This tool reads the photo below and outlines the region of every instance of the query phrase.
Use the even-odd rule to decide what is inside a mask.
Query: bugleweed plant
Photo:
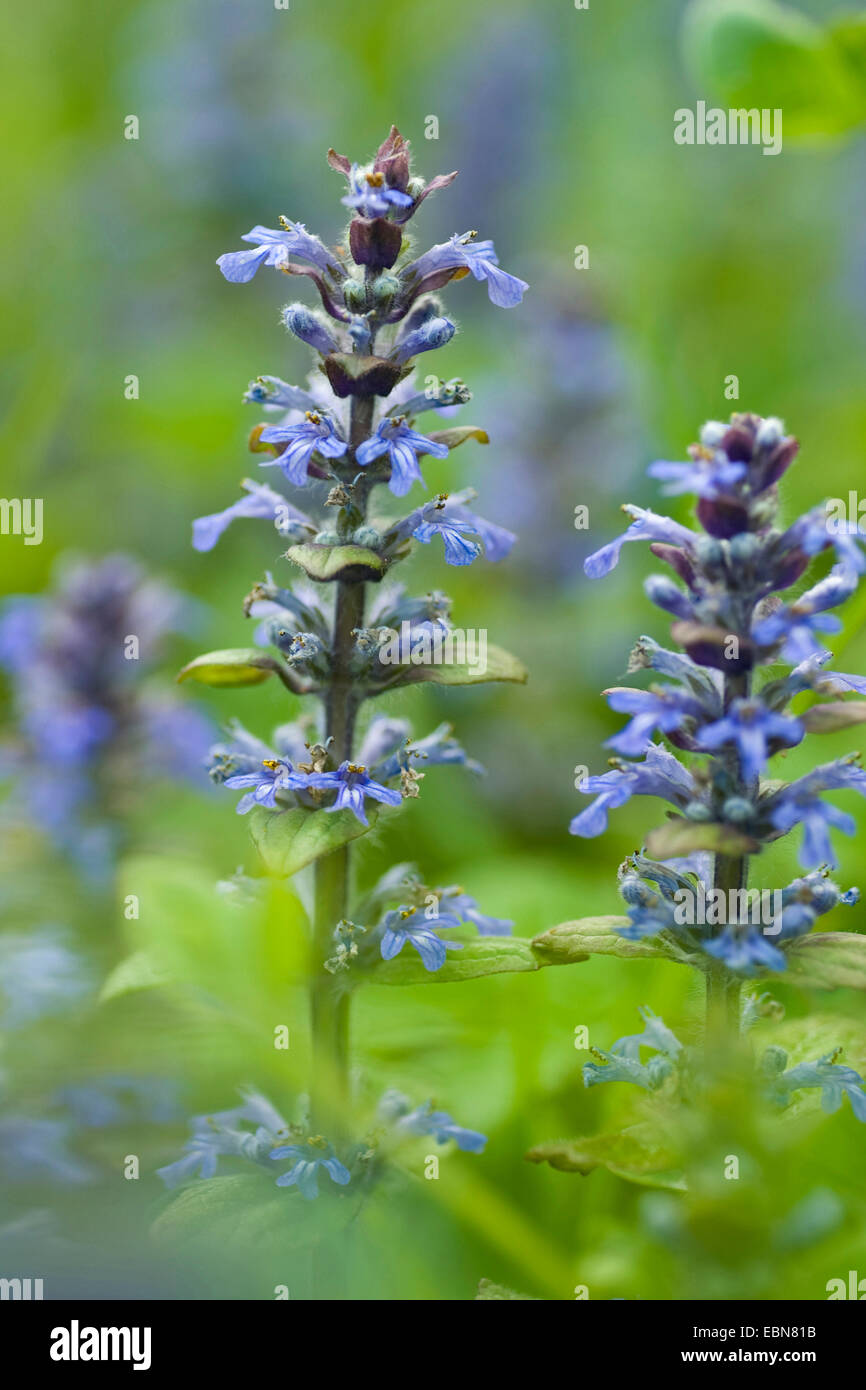
[[[623,544],[642,539],[675,576],[652,575],[644,586],[650,600],[673,617],[674,651],[642,636],[630,656],[629,673],[650,677],[649,689],[615,687],[604,692],[611,708],[630,717],[625,729],[610,739],[610,771],[586,779],[580,789],[594,799],[570,824],[573,835],[592,838],[606,831],[609,813],[636,796],[653,796],[667,805],[667,817],[618,870],[627,915],[564,923],[535,940],[534,949],[553,961],[584,960],[594,952],[630,957],[660,956],[696,970],[705,981],[706,1019],[703,1050],[684,1046],[660,1018],[645,1009],[643,1032],[619,1040],[583,1067],[586,1086],[620,1080],[666,1097],[693,1093],[721,1053],[738,1051],[740,1033],[778,1008],[765,992],[741,999],[743,981],[781,976],[817,989],[866,988],[866,936],[823,927],[828,912],[857,900],[857,889],[841,890],[828,875],[836,863],[830,830],[854,834],[854,818],[825,799],[827,792],[854,790],[866,796],[866,776],[856,752],[822,764],[788,782],[776,778],[784,753],[811,735],[843,730],[866,720],[866,686],[866,678],[830,670],[822,636],[842,628],[831,610],[853,594],[866,567],[859,528],[821,504],[782,529],[777,524],[779,484],[799,448],[778,419],[737,413],[728,424],[708,422],[685,462],[658,461],[648,469],[669,494],[696,493],[698,530],[636,505],[623,507],[632,522],[624,534],[586,559],[586,576],[598,580],[616,567]],[[824,1111],[838,1111],[846,1094],[856,1117],[866,1122],[866,1098],[859,1073],[839,1060],[840,1049],[809,1056],[810,1039],[826,1033],[806,1020],[801,1026],[801,1059],[791,1067],[785,1049],[770,1045],[757,1063],[758,1085],[768,1102],[786,1107],[799,1091],[817,1087]],[[782,888],[755,885],[752,865],[767,845],[797,833],[803,875]],[[586,1172],[597,1160],[588,1146],[542,1146],[530,1156]],[[828,573],[796,597],[783,597],[828,550],[836,559]],[[645,1153],[635,1137],[624,1169],[643,1172],[671,1155]],[[792,701],[813,696],[807,708],[792,713]]]
[[[507,556],[515,537],[471,511],[472,488],[427,496],[420,458],[428,475],[459,444],[488,437],[476,426],[455,424],[421,433],[416,419],[437,411],[450,415],[471,397],[462,380],[413,379],[416,359],[449,343],[456,331],[435,292],[468,274],[485,283],[494,306],[517,306],[527,285],[499,268],[493,245],[468,231],[417,255],[407,227],[427,196],[451,183],[454,173],[425,182],[411,172],[407,142],[394,127],[370,164],[358,165],[330,150],[328,163],[345,181],[351,219],[341,243],[333,251],[299,223],[281,217],[278,228],[256,227],[244,237],[251,249],[222,255],[217,263],[228,282],[246,283],[264,266],[311,283],[321,299],[321,310],[294,301],[281,311],[286,329],[315,351],[314,370],[304,388],[269,375],[254,379],[245,399],[265,413],[250,442],[269,481],[247,480],[241,501],[194,522],[194,545],[208,552],[234,518],[259,518],[276,527],[283,548],[265,534],[265,562],[273,565],[244,601],[247,615],[259,620],[259,647],[212,652],[193,660],[181,675],[215,686],[252,686],[275,676],[292,696],[309,700],[310,711],[277,729],[268,745],[236,723],[212,757],[211,776],[229,791],[242,793],[236,810],[246,816],[268,872],[285,878],[312,868],[313,906],[308,958],[312,1059],[309,1108],[293,1096],[297,1122],[289,1125],[264,1097],[250,1093],[236,1110],[196,1120],[184,1157],[161,1172],[170,1187],[192,1176],[213,1177],[221,1154],[251,1159],[309,1199],[319,1196],[322,1177],[349,1188],[370,1167],[370,1141],[352,1135],[349,1022],[352,993],[367,978],[397,983],[487,973],[485,937],[507,934],[512,924],[485,916],[464,888],[426,885],[412,865],[397,865],[362,899],[354,891],[351,844],[417,796],[428,770],[441,763],[477,771],[446,724],[416,740],[404,720],[367,712],[379,697],[424,680],[459,686],[483,680],[525,680],[519,661],[492,647],[481,661],[450,623],[448,598],[438,591],[414,598],[393,581],[393,572],[417,544],[442,543],[446,565],[460,566]],[[392,1133],[427,1135],[477,1153],[485,1139],[431,1106],[388,1093],[379,1120]],[[447,969],[448,952],[468,963]]]

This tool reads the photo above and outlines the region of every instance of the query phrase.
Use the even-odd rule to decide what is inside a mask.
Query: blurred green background
[[[398,7],[380,0],[293,0],[287,11],[261,0],[171,0],[76,7],[48,0],[19,11],[2,62],[7,123],[2,291],[8,355],[3,416],[6,494],[45,498],[45,543],[35,548],[4,536],[0,550],[5,592],[39,591],[59,553],[128,551],[206,605],[199,636],[175,649],[177,666],[199,651],[249,642],[240,600],[264,569],[282,565],[267,529],[241,521],[209,556],[189,548],[190,519],[233,502],[240,477],[256,472],[245,439],[257,415],[240,401],[249,378],[263,372],[297,380],[309,357],[279,326],[282,282],[266,271],[245,289],[223,281],[213,263],[249,226],[288,214],[333,242],[342,226],[341,182],[324,164],[328,145],[364,159],[396,121],[425,176],[460,168],[457,184],[427,202],[414,230],[425,245],[472,226],[494,239],[503,267],[533,284],[522,308],[502,315],[470,279],[445,296],[462,329],[434,370],[466,378],[476,396],[462,417],[489,430],[489,449],[469,445],[427,480],[478,487],[481,513],[522,533],[507,563],[446,572],[432,546],[413,559],[414,588],[447,587],[459,625],[483,627],[530,666],[529,686],[411,693],[391,703],[422,731],[446,717],[490,773],[484,781],[435,771],[387,841],[374,832],[357,853],[362,883],[400,859],[418,861],[428,882],[458,882],[525,936],[573,916],[617,911],[616,864],[639,844],[655,812],[641,800],[619,812],[603,842],[570,839],[576,767],[603,770],[602,742],[619,724],[597,692],[621,680],[635,635],[666,636],[666,623],[641,594],[648,555],[634,546],[605,585],[590,587],[581,558],[621,529],[620,502],[654,503],[644,468],[655,457],[681,458],[703,420],[741,409],[782,416],[803,446],[785,487],[784,517],[864,484],[866,338],[866,144],[855,117],[832,139],[830,117],[771,159],[752,147],[677,147],[672,138],[674,109],[716,97],[679,0],[594,0],[585,12],[565,0],[420,0]],[[585,1179],[525,1164],[522,1154],[539,1139],[596,1131],[634,1113],[626,1088],[582,1089],[573,1029],[584,1023],[600,1047],[633,1030],[644,1002],[687,1036],[696,1035],[701,999],[675,966],[596,959],[578,968],[432,989],[368,989],[356,1006],[357,1059],[367,1087],[395,1084],[492,1136],[486,1156],[446,1155],[439,1183],[414,1183],[379,1205],[347,1260],[350,1297],[469,1298],[483,1276],[543,1298],[569,1298],[580,1283],[596,1298],[822,1298],[826,1280],[864,1262],[863,1135],[850,1113],[808,1120],[792,1148],[772,1140],[734,1221],[721,1196],[682,1233],[666,1201],[601,1171]],[[188,1113],[232,1104],[236,1084],[250,1080],[276,1098],[302,1074],[303,1042],[286,1075],[254,1018],[278,1008],[229,943],[210,953],[224,1009],[130,995],[82,1018],[59,1070],[150,1069],[182,1080]],[[75,1197],[29,1193],[30,1204],[60,1210],[75,1256],[56,1255],[66,1290],[166,1296],[271,1297],[265,1276],[190,1254],[187,1264],[148,1246],[145,1230],[159,1191],[151,1170],[179,1153],[184,1125],[135,1136],[144,1178]],[[119,892],[151,893],[155,932],[206,909],[210,883],[255,860],[230,797],[166,785],[139,803]],[[106,965],[126,954],[121,906],[95,911],[59,872],[46,872],[40,907],[102,941]],[[237,714],[259,735],[293,713],[272,685],[209,697],[215,721]],[[771,1223],[830,1192],[844,1204],[797,1249]],[[841,670],[866,670],[866,604],[854,599],[849,610]],[[795,845],[785,840],[761,866],[767,884],[796,876]],[[840,883],[856,882],[861,856],[858,839],[841,845]],[[49,1042],[29,1063],[35,1087],[59,1066]],[[857,7],[814,2],[795,9],[824,23]],[[826,739],[817,754],[826,759],[858,745],[856,732]],[[841,991],[818,1006],[856,1020],[859,1004]],[[790,1017],[815,1006],[805,992],[780,987]],[[815,751],[801,748],[785,760],[785,776],[805,771]],[[590,532],[574,530],[576,505],[590,506]],[[302,1001],[291,1002],[286,1021],[303,1033]],[[574,269],[575,246],[589,247],[589,269]],[[140,398],[124,399],[127,375],[140,378]],[[128,115],[139,117],[140,139],[123,138]],[[423,138],[428,116],[439,117],[439,140]],[[739,377],[739,400],[724,397],[728,375]],[[866,929],[862,904],[843,924]]]

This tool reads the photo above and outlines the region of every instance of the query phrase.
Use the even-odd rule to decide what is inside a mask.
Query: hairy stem
[[[706,973],[706,1040],[708,1048],[738,1036],[740,1029],[740,979],[721,961],[712,963]],[[732,891],[745,890],[748,882],[748,857],[716,853],[714,860],[713,886],[724,894],[724,903],[730,904]],[[748,673],[726,676],[724,684],[724,707],[727,712],[733,700],[748,697],[750,690],[750,679]],[[747,797],[751,789],[746,786],[743,779],[737,752],[731,748],[726,757],[726,768],[736,793]]]
[[[337,1141],[345,1131],[349,1097],[349,1017],[350,995],[339,988],[335,978],[324,969],[324,962],[333,954],[335,926],[347,915],[350,884],[350,850],[348,844],[316,862],[313,955],[310,986],[310,999],[313,1069],[311,1088],[313,1126]],[[351,759],[359,701],[350,666],[354,647],[353,629],[363,626],[365,602],[365,584],[338,581],[331,653],[332,677],[325,701],[325,732],[334,764]],[[373,412],[373,398],[354,398],[351,410],[350,438],[351,456],[370,431]]]

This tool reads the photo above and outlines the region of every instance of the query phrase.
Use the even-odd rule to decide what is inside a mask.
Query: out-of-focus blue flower
[[[305,786],[314,788],[337,791],[335,803],[326,809],[332,811],[349,809],[364,826],[369,825],[363,802],[368,798],[392,806],[399,806],[402,799],[399,791],[385,787],[370,777],[365,766],[345,760],[336,771],[306,774]]]
[[[305,487],[309,480],[308,469],[315,452],[326,458],[343,457],[349,445],[339,437],[332,420],[327,416],[314,412],[307,412],[303,421],[288,425],[266,426],[260,437],[264,443],[285,443],[289,446],[278,458],[261,462],[263,467],[279,466],[288,480],[298,487]]]
[[[481,1133],[459,1126],[451,1116],[441,1111],[434,1111],[430,1101],[413,1109],[407,1097],[394,1090],[389,1090],[382,1098],[379,1108],[379,1115],[385,1120],[393,1124],[397,1131],[415,1136],[432,1136],[440,1146],[453,1140],[462,1152],[483,1153],[488,1138]]]
[[[46,1017],[61,1015],[74,1009],[90,994],[93,984],[90,971],[80,955],[69,947],[67,934],[57,927],[43,927],[29,934],[17,933],[0,933],[0,1023],[8,1030],[17,1029]]]
[[[287,523],[293,521],[302,526],[313,528],[309,518],[286,499],[283,495],[266,485],[247,479],[242,482],[246,495],[220,512],[197,518],[193,523],[193,547],[200,552],[207,552],[214,548],[219,538],[234,520],[240,518],[266,519],[272,522]]]
[[[634,518],[626,532],[586,558],[584,568],[587,577],[595,579],[607,575],[618,563],[622,546],[631,541],[654,541],[687,548],[691,547],[698,537],[695,532],[670,518],[627,503],[622,509],[628,515]]]
[[[391,466],[391,474],[388,485],[394,495],[401,497],[406,495],[415,481],[425,485],[418,463],[418,454],[429,454],[437,458],[445,458],[448,454],[447,446],[430,439],[407,426],[404,421],[405,417],[387,417],[380,422],[375,434],[360,445],[355,452],[356,462],[364,468],[387,451]]]
[[[170,1189],[191,1178],[209,1179],[216,1175],[220,1157],[238,1157],[265,1165],[275,1145],[289,1133],[288,1125],[265,1097],[254,1091],[242,1091],[242,1104],[226,1111],[194,1117],[190,1122],[192,1135],[185,1145],[182,1158],[157,1170],[157,1174]],[[241,1127],[253,1125],[254,1129]]]
[[[275,1162],[289,1157],[295,1160],[292,1168],[275,1180],[278,1187],[297,1186],[304,1200],[312,1200],[318,1197],[318,1174],[320,1169],[324,1170],[335,1184],[345,1187],[352,1179],[347,1167],[336,1157],[333,1147],[321,1136],[313,1136],[302,1143],[278,1146],[269,1155]]]
[[[179,1085],[174,1079],[154,1076],[106,1075],[62,1086],[56,1094],[56,1101],[70,1112],[76,1123],[89,1128],[103,1128],[138,1121],[161,1124],[171,1122],[179,1117]]]
[[[689,719],[699,719],[703,713],[703,707],[699,701],[676,687],[666,686],[653,691],[633,690],[626,687],[616,687],[604,692],[610,706],[615,711],[633,716],[624,730],[607,740],[606,745],[625,756],[639,757],[647,750],[652,733],[657,729],[665,733],[676,732]]]
[[[799,719],[773,712],[759,699],[737,699],[732,702],[728,713],[722,718],[703,727],[697,736],[699,747],[715,750],[731,742],[736,745],[744,778],[749,782],[758,778],[766,766],[770,753],[770,744],[775,743],[788,747],[797,745],[805,735],[805,729]]]
[[[95,1175],[94,1170],[68,1150],[70,1127],[66,1121],[10,1112],[0,1117],[0,1172],[7,1183],[28,1183],[44,1180],[70,1186],[78,1186],[91,1182]]]
[[[459,887],[454,886],[437,890],[440,900],[440,906],[444,906],[448,913],[456,915],[461,921],[470,923],[475,926],[480,935],[510,935],[514,925],[513,920],[501,919],[482,913],[476,900]]]
[[[785,659],[795,664],[802,663],[821,650],[821,643],[815,639],[815,632],[837,632],[841,630],[841,621],[834,615],[828,614],[825,610],[842,603],[855,592],[859,581],[859,575],[848,565],[839,565],[834,567],[830,574],[792,604],[782,607],[756,624],[752,631],[752,637],[761,647],[770,647],[784,641],[783,654]]]
[[[588,1087],[614,1081],[624,1081],[652,1091],[657,1090],[671,1073],[674,1063],[682,1052],[682,1045],[660,1017],[644,1006],[639,1010],[646,1025],[642,1033],[621,1038],[614,1043],[608,1053],[596,1048],[590,1049],[594,1056],[601,1059],[600,1063],[589,1062],[584,1065],[583,1072],[584,1085]],[[640,1061],[641,1047],[653,1048],[658,1054],[645,1064]]]
[[[667,485],[661,491],[667,495],[676,495],[686,492],[691,492],[703,497],[714,499],[725,493],[736,483],[742,480],[748,471],[745,462],[731,462],[723,452],[717,451],[710,458],[698,457],[690,462],[672,462],[660,460],[651,464],[647,470],[649,476],[664,481]]]
[[[462,944],[443,940],[436,934],[438,929],[459,926],[461,921],[456,915],[445,911],[429,919],[423,909],[414,909],[403,905],[387,913],[384,919],[380,948],[382,959],[389,960],[395,958],[408,941],[418,953],[426,970],[433,973],[445,964],[448,950],[462,949]]]
[[[768,1080],[768,1096],[782,1107],[788,1105],[795,1090],[821,1088],[821,1108],[827,1113],[835,1113],[840,1109],[844,1096],[848,1096],[853,1112],[859,1121],[866,1123],[866,1093],[862,1077],[853,1068],[837,1063],[840,1048],[812,1062],[802,1063],[785,1071],[787,1056],[782,1048],[768,1048],[762,1060],[762,1069]]]

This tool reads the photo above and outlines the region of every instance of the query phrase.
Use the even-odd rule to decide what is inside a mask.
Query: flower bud
[[[288,330],[304,342],[326,355],[336,350],[338,345],[324,324],[315,313],[302,304],[297,303],[286,306],[282,312],[283,321]]]

